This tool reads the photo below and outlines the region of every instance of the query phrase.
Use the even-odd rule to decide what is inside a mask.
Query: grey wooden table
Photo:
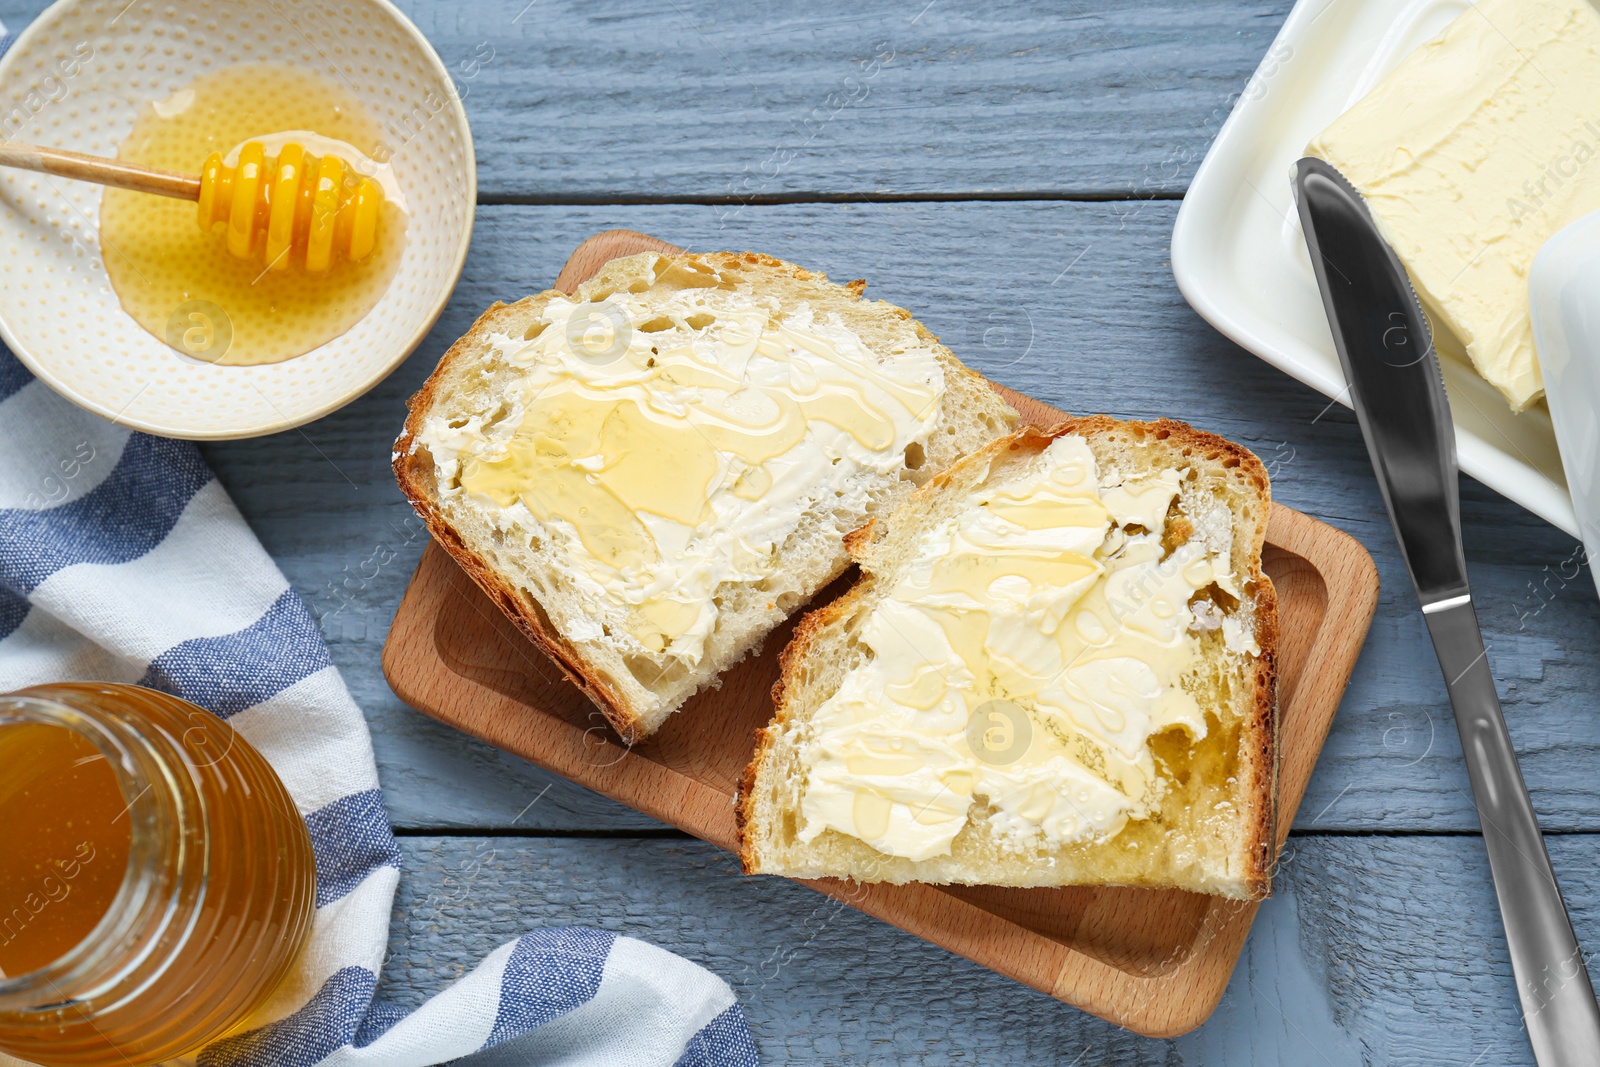
[[[773,1064],[1531,1064],[1450,710],[1351,415],[1218,336],[1182,302],[1168,267],[1169,234],[1188,180],[1287,12],[1287,0],[1006,0],[964,8],[954,0],[837,0],[739,5],[698,0],[402,0],[456,77],[475,131],[480,181],[478,227],[462,281],[439,323],[411,360],[368,396],[302,431],[206,447],[206,454],[262,540],[321,619],[335,658],[371,724],[383,783],[406,862],[380,996],[409,1007],[465,971],[490,947],[538,924],[594,924],[646,938],[706,964],[737,989],[766,1061]],[[545,288],[577,242],[609,227],[632,227],[698,250],[754,248],[872,285],[871,293],[911,308],[965,360],[993,378],[1071,411],[1182,418],[1250,445],[1270,465],[1276,498],[1352,533],[1377,559],[1384,587],[1377,618],[1294,829],[1277,883],[1219,1011],[1200,1031],[1168,1043],[1133,1036],[782,880],[741,878],[731,857],[430,721],[394,698],[379,672],[379,647],[426,537],[392,483],[387,460],[407,397],[484,306]],[[1473,482],[1463,481],[1467,553],[1494,671],[1581,941],[1600,951],[1600,714],[1600,601],[1574,540]],[[0,0],[0,18],[19,29],[43,6],[35,0]]]

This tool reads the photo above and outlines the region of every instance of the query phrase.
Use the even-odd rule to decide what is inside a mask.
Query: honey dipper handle
[[[193,201],[199,199],[201,186],[200,178],[74,152],[0,140],[0,166],[25,169],[88,182]]]

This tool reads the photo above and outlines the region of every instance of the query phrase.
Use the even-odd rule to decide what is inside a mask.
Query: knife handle
[[[1539,1067],[1600,1067],[1600,1009],[1549,859],[1503,716],[1474,608],[1468,596],[1434,606],[1424,614],[1447,684],[1474,794],[1529,1038]]]

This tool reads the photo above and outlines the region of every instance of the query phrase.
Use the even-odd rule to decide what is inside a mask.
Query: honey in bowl
[[[229,251],[224,221],[202,230],[193,203],[108,187],[102,196],[100,234],[102,261],[123,309],[144,328],[185,356],[222,365],[272,364],[303,354],[347,332],[380,301],[398,267],[405,240],[405,201],[386,164],[372,160],[382,141],[379,125],[338,81],[303,67],[270,62],[234,65],[203,75],[168,98],[145,104],[118,154],[125,161],[193,174],[214,151],[232,165],[246,141],[262,142],[269,157],[293,143],[312,156],[337,156],[350,165],[350,181],[366,177],[378,180],[385,193],[373,250],[359,262],[336,260],[326,271],[307,271],[296,261],[272,269],[258,257],[241,257]]]

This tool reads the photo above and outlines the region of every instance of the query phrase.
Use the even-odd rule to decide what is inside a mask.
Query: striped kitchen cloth
[[[373,1000],[402,859],[388,823],[366,723],[342,682],[314,618],[256,539],[192,444],[132,432],[73,406],[40,382],[0,347],[0,692],[61,679],[136,682],[187,698],[225,718],[272,762],[306,819],[316,852],[318,891],[313,934],[293,976],[245,1031],[200,1052],[198,1067],[311,1067],[315,1065],[545,1064],[580,1065],[744,1065],[758,1062],[740,1007],[725,982],[683,958],[634,939],[590,928],[535,930],[489,954],[476,969],[408,1015]]]

